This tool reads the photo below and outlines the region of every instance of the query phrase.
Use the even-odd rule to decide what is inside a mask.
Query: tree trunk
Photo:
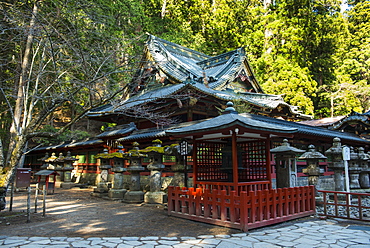
[[[9,170],[7,171],[6,176],[4,183],[4,186],[8,189],[10,184],[14,181],[16,173],[17,166],[23,154],[24,148],[26,144],[27,140],[26,142],[25,136],[18,136],[16,142],[15,140],[15,144],[16,144],[11,152],[9,163],[11,166]]]
[[[24,90],[26,84],[28,67],[31,54],[31,51],[34,35],[33,36],[34,30],[36,17],[38,10],[36,2],[33,7],[32,15],[29,26],[27,38],[21,65],[21,70],[18,83],[16,90],[17,97],[14,108],[12,124],[10,128],[10,140],[9,147],[7,155],[5,162],[5,167],[10,167],[10,170],[7,172],[6,179],[3,186],[7,187],[11,183],[14,178],[15,173],[18,162],[21,157],[26,142],[25,138],[27,138],[23,132],[21,123],[27,117],[23,115],[23,110],[25,105],[26,93]]]

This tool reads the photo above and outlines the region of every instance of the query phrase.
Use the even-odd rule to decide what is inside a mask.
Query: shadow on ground
[[[55,194],[46,196],[46,216],[42,217],[42,196],[38,196],[37,213],[34,213],[35,209],[35,197],[32,193],[31,200],[31,222],[27,224],[27,196],[26,192],[16,192],[13,201],[13,211],[9,213],[9,200],[7,196],[7,210],[0,212],[0,236],[41,236],[96,237],[112,237],[133,236],[137,237],[152,236],[169,236],[169,237],[209,235],[240,233],[240,230],[226,228],[188,220],[168,216],[166,211],[163,206],[156,206],[137,204],[127,204],[116,201],[107,200],[89,196],[93,189],[89,189],[71,188],[73,189],[56,189]]]

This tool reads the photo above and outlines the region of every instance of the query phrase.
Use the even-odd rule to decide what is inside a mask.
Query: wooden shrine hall
[[[229,102],[227,107],[222,115],[194,125],[167,131],[168,134],[176,138],[181,138],[192,140],[193,146],[193,188],[170,187],[168,194],[168,214],[174,216],[214,224],[246,230],[311,215],[315,213],[315,195],[314,186],[272,189],[270,158],[270,139],[274,136],[281,136],[288,137],[295,133],[298,129],[256,120],[247,114],[239,115]]]
[[[133,142],[138,142],[141,147],[147,147],[156,139],[161,139],[163,146],[170,146],[177,140],[185,140],[193,145],[192,172],[184,174],[192,178],[194,188],[168,188],[168,210],[170,215],[246,230],[313,214],[315,210],[314,188],[310,186],[302,187],[272,189],[272,164],[270,150],[284,139],[289,139],[302,150],[312,143],[323,152],[332,145],[333,138],[339,137],[345,144],[356,147],[361,146],[370,148],[370,141],[358,136],[354,133],[342,132],[301,124],[297,121],[311,120],[312,116],[305,115],[297,107],[286,103],[281,95],[266,94],[258,82],[249,63],[245,49],[241,48],[220,55],[210,56],[165,40],[149,34],[138,70],[125,90],[121,99],[91,110],[86,116],[91,120],[115,125],[89,140],[36,148],[28,152],[25,163],[36,171],[43,165],[37,160],[47,152],[64,153],[68,151],[77,158],[75,170],[80,182],[89,184],[94,181],[100,172],[101,163],[94,158],[106,148],[110,154],[116,152],[121,145],[130,151]],[[176,159],[166,155],[163,177],[172,177],[174,172],[171,167]],[[233,101],[240,110],[249,112],[238,114],[228,101]],[[148,175],[150,171],[146,168],[142,173]],[[143,167],[147,165],[149,161],[143,161]]]

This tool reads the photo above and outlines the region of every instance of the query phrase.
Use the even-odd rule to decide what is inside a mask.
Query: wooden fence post
[[[27,187],[27,223],[31,222],[30,221],[31,215],[30,217],[31,199],[31,187]]]
[[[249,197],[251,196],[247,196],[247,192],[243,191],[241,191],[240,194],[240,221],[241,229],[245,232],[249,231],[248,230],[249,216],[249,209],[252,208],[253,208],[252,204],[252,200],[249,208],[247,202],[247,197]]]
[[[12,210],[13,205],[14,191],[14,183],[11,183],[11,188],[10,197],[9,212],[13,211]]]
[[[37,208],[38,194],[38,189],[39,185],[37,182],[36,186],[35,195],[35,203],[34,207],[35,207],[34,213],[37,213]]]
[[[47,193],[46,189],[46,185],[43,185],[43,212],[42,216],[45,217],[46,211],[46,191]]]

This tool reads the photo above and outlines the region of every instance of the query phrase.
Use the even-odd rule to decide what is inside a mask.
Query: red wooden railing
[[[243,191],[238,194],[236,191],[231,191],[203,188],[189,188],[169,187],[168,196],[168,214],[170,215],[202,222],[240,229],[244,231],[251,229],[278,223],[293,219],[311,215],[315,213],[315,194],[313,186],[278,189],[268,189],[248,192]]]
[[[226,190],[227,192],[228,193],[232,191],[240,192],[244,191],[248,192],[261,190],[270,189],[271,185],[272,184],[268,181],[260,181],[246,182],[238,183],[235,187],[235,183],[217,182],[207,182],[197,181],[196,186],[196,188],[208,189],[211,190],[215,189],[220,190]]]
[[[363,199],[370,198],[370,194],[366,193],[356,193],[336,191],[330,191],[318,190],[318,192],[323,194],[323,201],[317,203],[323,206],[323,212],[319,212],[318,214],[323,216],[330,217],[348,219],[364,221],[370,221],[370,216],[365,212],[370,212],[370,205],[365,205]]]

